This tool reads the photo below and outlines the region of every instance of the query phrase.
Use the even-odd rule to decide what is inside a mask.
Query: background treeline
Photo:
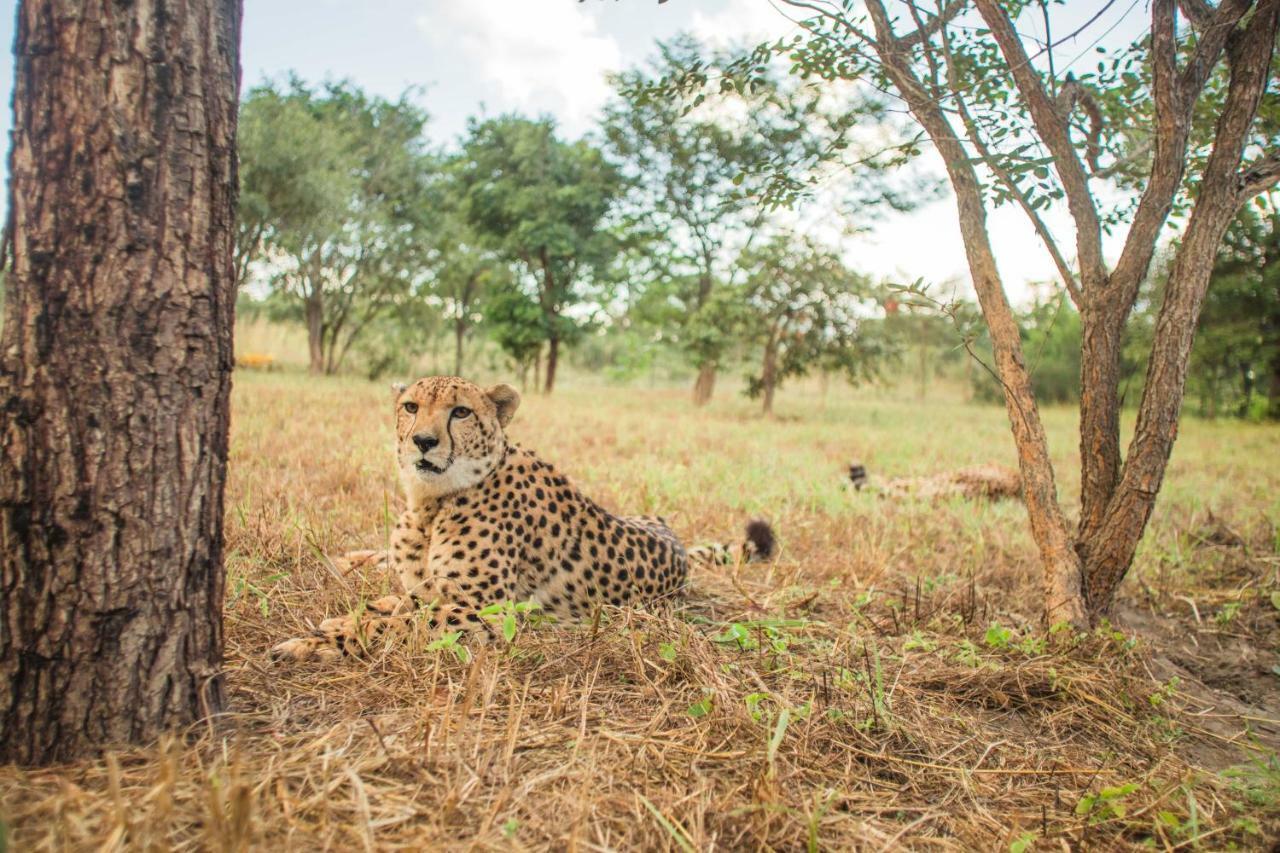
[[[713,54],[686,37],[660,46],[651,64],[621,73],[598,127],[579,140],[564,139],[551,119],[510,114],[473,119],[457,144],[437,148],[425,136],[429,118],[411,89],[394,101],[365,93],[349,82],[313,84],[295,78],[253,87],[243,100],[240,131],[241,191],[237,258],[241,318],[265,317],[305,330],[308,366],[313,373],[358,372],[375,377],[424,369],[515,373],[525,385],[551,391],[565,361],[615,381],[689,382],[698,405],[711,400],[718,376],[730,373],[770,412],[776,391],[789,379],[807,375],[899,383],[924,396],[939,378],[983,402],[1001,400],[977,308],[961,301],[939,311],[922,286],[875,280],[850,262],[842,222],[864,223],[937,197],[939,183],[914,165],[915,148],[901,122],[871,89],[808,86],[783,72],[756,68],[750,86],[727,86],[714,98],[686,103],[649,94],[658,81],[700,64],[730,65],[739,57]],[[1220,254],[1195,345],[1189,387],[1192,405],[1207,416],[1280,417],[1280,239],[1274,204],[1242,210]],[[1081,319],[1061,291],[1047,287],[1020,317],[1037,391],[1046,403],[1078,400]],[[1124,364],[1126,400],[1138,399],[1163,273],[1158,267],[1139,306]]]

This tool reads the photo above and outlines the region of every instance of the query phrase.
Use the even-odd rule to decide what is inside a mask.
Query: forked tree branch
[[[986,165],[1016,201],[1030,221],[1052,259],[1077,310],[1082,308],[1083,298],[1075,275],[1045,223],[1026,197],[1008,171],[999,162],[982,137],[979,129],[968,108],[957,74],[948,31],[944,26],[941,31],[943,50],[947,71],[948,86],[954,98],[956,111],[965,126],[969,140]]]
[[[904,48],[909,48],[932,38],[945,25],[957,16],[967,4],[967,0],[951,0],[939,13],[923,24],[918,23],[916,30],[897,39],[898,44]],[[914,13],[916,7],[914,2],[908,2]]]
[[[1192,56],[1183,70],[1179,83],[1185,108],[1189,110],[1199,96],[1205,84],[1219,60],[1222,52],[1243,17],[1254,5],[1253,0],[1224,0],[1217,9],[1212,11],[1212,17],[1204,17],[1201,10],[1189,16],[1194,24],[1198,17],[1204,23],[1196,25],[1200,32],[1200,39]],[[1186,11],[1188,5],[1184,2],[1179,5]]]
[[[1203,30],[1209,25],[1215,13],[1214,8],[1203,0],[1179,0],[1179,7],[1197,30]]]
[[[1054,158],[1054,164],[1067,198],[1068,208],[1075,223],[1082,290],[1087,294],[1104,286],[1106,279],[1106,269],[1102,252],[1101,229],[1096,203],[1088,186],[1088,178],[1071,139],[1068,116],[1060,111],[1045,88],[1037,71],[1033,66],[1006,10],[995,0],[976,0],[976,5],[1011,70],[1015,84],[1029,112],[1037,133]]]

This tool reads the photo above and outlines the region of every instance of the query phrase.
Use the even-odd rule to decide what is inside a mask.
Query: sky
[[[528,0],[246,0],[242,48],[243,88],[295,71],[307,81],[348,78],[371,92],[395,98],[409,86],[421,88],[418,100],[433,115],[428,134],[441,145],[457,141],[469,116],[517,111],[555,116],[563,134],[573,138],[589,130],[610,92],[604,75],[643,62],[653,51],[653,42],[686,30],[718,45],[753,42],[796,32],[796,26],[766,0]],[[862,233],[847,244],[847,255],[861,272],[897,281],[966,282],[967,269],[952,199],[950,195],[907,214],[868,213],[868,222],[853,223]],[[1057,49],[1061,73],[1074,56],[1087,63],[1096,38],[1105,46],[1126,43],[1145,27],[1146,6],[1139,0],[1074,0],[1054,9],[1054,32],[1068,33],[1101,10],[1106,10],[1086,32]],[[1011,298],[1026,302],[1030,283],[1054,278],[1054,268],[1020,213],[1010,208],[996,212],[989,224]],[[1069,222],[1060,210],[1046,216],[1060,242],[1071,244]],[[15,0],[7,0],[10,10],[0,18],[0,41],[12,45]],[[0,63],[0,87],[7,105],[11,100],[13,63]],[[0,133],[8,139],[12,111],[0,109]],[[941,175],[940,160],[932,166]]]

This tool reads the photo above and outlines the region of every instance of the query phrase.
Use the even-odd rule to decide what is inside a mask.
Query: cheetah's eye
[[[416,414],[419,407],[417,403],[412,401],[408,401],[403,404],[404,411],[410,414]]]
[[[468,417],[472,414],[472,410],[463,406],[456,406],[451,413],[451,417],[458,419],[463,419]]]

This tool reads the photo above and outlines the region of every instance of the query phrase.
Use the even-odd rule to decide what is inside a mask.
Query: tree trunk
[[[890,77],[942,156],[956,198],[961,234],[975,291],[990,335],[997,373],[1003,385],[1006,408],[1018,453],[1025,502],[1033,535],[1041,555],[1046,622],[1064,622],[1083,627],[1088,623],[1082,596],[1081,564],[1057,498],[1055,476],[1022,348],[1019,329],[1005,294],[986,226],[987,216],[979,181],[968,153],[940,105],[928,93],[910,68],[910,52],[893,36],[888,15],[880,1],[866,4],[877,34],[876,49]]]
[[[1280,353],[1272,358],[1269,366],[1270,372],[1268,387],[1268,397],[1267,418],[1272,419],[1280,419]]]
[[[457,318],[454,324],[455,346],[455,352],[453,370],[453,376],[462,376],[464,355],[465,339],[467,328],[465,319]]]
[[[772,416],[774,399],[777,382],[777,342],[776,335],[771,335],[765,346],[762,366],[761,381],[763,392],[763,414]]]
[[[310,373],[320,375],[325,373],[324,333],[323,322],[323,305],[322,298],[319,292],[313,292],[305,302],[305,318],[308,336],[309,368]]]
[[[534,353],[533,365],[534,369],[534,388],[537,389],[542,386],[542,347],[540,343]]]
[[[548,341],[548,351],[546,367],[544,393],[548,394],[552,393],[554,386],[557,372],[560,340],[558,336],[551,336]]]
[[[143,742],[219,710],[222,704],[223,496],[227,446],[235,286],[233,264],[240,3],[236,0],[192,0],[186,4],[25,2],[18,4],[9,234],[11,246],[0,372],[0,762],[41,763],[70,760],[116,744]]]
[[[1177,431],[1194,336],[1217,252],[1230,221],[1247,198],[1237,177],[1244,150],[1244,141],[1266,87],[1280,19],[1280,0],[1264,0],[1228,48],[1232,70],[1227,94],[1216,128],[1213,148],[1205,166],[1196,202],[1179,244],[1154,331],[1152,349],[1133,436],[1121,474],[1096,533],[1080,543],[1089,613],[1093,621],[1109,612],[1117,589],[1130,567],[1159,493]]]
[[[698,373],[693,390],[693,401],[696,406],[706,405],[712,399],[717,373],[717,366],[713,361],[700,365]]]

